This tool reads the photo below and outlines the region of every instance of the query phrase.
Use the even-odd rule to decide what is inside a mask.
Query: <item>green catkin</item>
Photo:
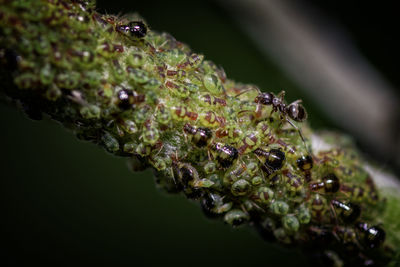
[[[306,114],[301,105],[296,116],[289,114],[288,109],[281,110],[273,108],[255,86],[237,83],[227,78],[224,70],[167,34],[150,31],[146,25],[139,21],[139,29],[129,25],[138,18],[121,17],[96,13],[94,1],[76,0],[40,0],[22,1],[0,0],[0,77],[5,93],[21,103],[31,118],[40,118],[40,113],[46,113],[74,131],[79,138],[100,144],[111,153],[131,158],[133,169],[154,168],[157,185],[169,192],[183,192],[187,197],[198,201],[206,214],[220,218],[230,225],[250,224],[271,240],[304,248],[307,253],[317,253],[337,265],[343,264],[366,265],[371,262],[381,267],[397,257],[398,229],[390,224],[399,224],[384,209],[390,203],[389,210],[399,203],[389,197],[388,201],[377,190],[371,177],[363,168],[363,162],[353,148],[335,146],[322,150],[310,151],[312,131],[304,120]],[[296,129],[284,120],[289,118],[300,128],[305,141]]]

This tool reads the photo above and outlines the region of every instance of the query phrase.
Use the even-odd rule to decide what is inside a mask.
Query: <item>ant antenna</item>
[[[253,87],[246,89],[235,95],[235,97],[237,97],[250,91],[255,90],[260,94],[261,94],[261,92],[259,88],[255,86],[251,86]]]
[[[291,126],[297,130],[307,151],[310,155],[312,155],[311,148],[306,144],[305,139],[300,128],[298,127],[291,121],[286,117],[285,119]]]

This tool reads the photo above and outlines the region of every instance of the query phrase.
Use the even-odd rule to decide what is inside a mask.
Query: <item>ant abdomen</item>
[[[285,153],[279,149],[271,149],[270,151],[266,151],[260,148],[257,148],[254,152],[259,158],[260,160],[263,164],[262,169],[268,173],[271,173],[280,169],[283,167],[285,159]]]
[[[295,120],[293,121],[301,122],[305,121],[307,118],[307,113],[304,107],[296,101],[291,104],[287,106],[286,105],[285,111],[291,119]]]
[[[309,171],[313,166],[313,160],[311,156],[307,155],[308,156],[302,156],[296,160],[296,163],[299,168],[303,171]]]
[[[310,189],[313,191],[317,191],[324,190],[325,193],[335,193],[339,191],[340,187],[340,182],[338,178],[332,173],[331,173],[323,177],[321,182],[315,182],[310,184]]]
[[[184,129],[185,133],[190,134],[192,137],[192,142],[198,147],[204,147],[208,145],[211,140],[213,136],[213,135],[212,131],[208,128],[202,127],[195,128],[195,127],[187,123],[184,125]]]
[[[334,198],[331,202],[332,206],[339,212],[341,218],[346,222],[353,222],[358,219],[361,213],[361,210],[359,206],[355,204],[349,203],[344,203],[335,199]]]
[[[371,227],[366,223],[362,223],[362,222],[357,225],[357,229],[361,232],[362,241],[364,245],[370,249],[376,248],[380,246],[385,241],[386,235],[385,231],[380,227],[378,226],[371,226]]]
[[[216,151],[216,159],[219,164],[224,168],[229,168],[238,157],[239,154],[237,149],[236,148],[229,145],[225,145],[220,143],[215,143],[212,147],[213,150]]]

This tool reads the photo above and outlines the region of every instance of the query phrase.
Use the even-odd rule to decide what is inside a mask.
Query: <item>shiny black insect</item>
[[[310,185],[310,189],[313,191],[317,191],[321,189],[322,189],[327,193],[336,193],[340,188],[340,182],[338,178],[333,173],[329,173],[331,174],[328,174],[322,178],[322,182],[311,183]]]
[[[255,114],[257,118],[262,116],[262,106],[272,106],[271,114],[274,112],[279,112],[281,119],[287,122],[294,128],[297,130],[306,148],[307,147],[303,135],[301,131],[290,119],[291,119],[297,122],[304,122],[307,118],[307,113],[305,109],[301,104],[302,100],[297,100],[287,105],[284,100],[285,91],[280,92],[276,97],[272,92],[261,92],[256,86],[244,91],[235,96],[238,96],[242,94],[252,90],[257,90],[258,94],[254,101],[257,105]],[[307,148],[308,152],[311,154],[310,148]]]
[[[217,152],[216,159],[220,165],[224,168],[229,168],[238,157],[238,150],[232,146],[220,144],[221,143],[217,143],[213,145],[212,149]]]
[[[182,190],[186,197],[190,199],[197,199],[201,197],[203,193],[201,189],[191,187],[191,183],[194,181],[199,179],[199,175],[197,171],[194,167],[189,164],[185,163],[181,164],[174,163],[173,166],[174,174],[178,179],[177,183],[179,183],[182,188]]]
[[[358,230],[363,234],[363,241],[364,245],[371,249],[379,247],[385,240],[386,236],[385,232],[381,227],[377,226],[373,226],[369,227],[366,223],[359,223],[357,226]]]
[[[313,165],[313,160],[311,156],[307,155],[308,156],[303,156],[297,159],[296,162],[297,166],[303,171],[307,171],[311,169],[312,169]]]
[[[280,112],[283,117],[287,115],[292,119],[298,122],[304,122],[307,118],[307,113],[304,107],[300,104],[302,100],[298,100],[288,105],[284,102],[284,98],[285,92],[283,91],[277,96],[270,92],[261,93],[256,97],[254,102],[258,104],[265,105],[271,105],[273,109],[272,108],[272,112]]]
[[[124,89],[122,89],[117,93],[118,101],[118,107],[121,109],[126,110],[132,107],[133,102],[132,104],[131,97],[133,96],[132,91]]]
[[[189,186],[189,182],[193,181],[197,175],[197,171],[192,167],[184,166],[180,168],[180,178],[184,187],[188,187]]]
[[[258,148],[254,152],[259,158],[262,162],[263,164],[262,168],[266,173],[270,174],[277,170],[281,169],[284,163],[285,159],[285,153],[279,149],[271,149],[270,151],[266,151],[262,149]]]
[[[302,100],[297,100],[288,105],[284,101],[285,92],[283,91],[276,96],[272,92],[261,93],[261,91],[254,101],[260,105],[271,105],[272,109],[271,114],[274,112],[280,112],[281,117],[293,127],[297,130],[306,148],[305,140],[301,131],[291,120],[286,117],[288,117],[295,121],[300,122],[304,122],[307,118],[307,113],[304,107],[300,104]],[[261,110],[258,108],[257,106],[257,110]]]
[[[332,206],[337,210],[338,210],[342,219],[346,222],[353,222],[357,219],[359,218],[361,211],[360,207],[358,205],[350,203],[347,203],[347,204],[334,199],[334,200],[331,201]]]
[[[145,37],[148,31],[148,29],[146,25],[143,22],[139,21],[132,21],[125,25],[117,25],[116,27],[116,31],[124,34],[131,37],[138,38],[140,39],[141,38]]]
[[[222,201],[221,198],[221,196],[217,194],[209,193],[210,194],[205,194],[201,202],[201,206],[204,214],[209,218],[214,218],[219,217],[222,215],[215,212],[214,209],[218,207]]]
[[[310,182],[312,179],[311,174],[311,170],[313,167],[313,158],[309,155],[304,156],[304,155],[302,156],[296,160],[296,165],[297,163],[298,168],[304,172],[306,182]]]
[[[209,128],[201,127],[196,128],[191,125],[187,123],[187,124],[184,125],[184,129],[185,133],[192,135],[192,142],[198,147],[204,147],[208,145],[213,135],[211,130]]]
[[[117,92],[117,104],[120,109],[125,110],[131,109],[135,109],[136,105],[136,104],[141,103],[145,101],[145,95],[142,94],[138,94],[137,92],[130,90],[124,89],[122,89]]]
[[[216,201],[213,195],[214,194],[206,194],[203,198],[201,202],[201,206],[204,213],[207,217],[212,218],[217,217],[217,214],[212,211],[216,206]]]

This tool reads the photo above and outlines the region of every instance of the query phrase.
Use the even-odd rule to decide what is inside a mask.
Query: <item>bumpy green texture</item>
[[[379,195],[372,179],[362,167],[362,163],[355,150],[343,147],[312,152],[310,141],[312,132],[305,122],[306,114],[299,101],[287,106],[283,94],[263,94],[256,86],[237,83],[227,78],[224,70],[169,35],[152,31],[139,17],[122,17],[100,14],[95,11],[93,2],[84,1],[50,0],[14,1],[0,0],[0,64],[2,89],[13,99],[18,101],[31,118],[40,118],[43,112],[72,129],[79,138],[100,144],[111,153],[131,158],[133,169],[153,168],[157,184],[163,189],[172,193],[183,192],[187,197],[198,201],[207,216],[219,218],[232,225],[249,224],[257,228],[264,238],[300,247],[311,254],[315,254],[314,261],[337,266],[344,264],[367,265],[373,263],[380,265],[386,264],[394,254],[396,240],[392,239],[384,218],[385,198]]]

